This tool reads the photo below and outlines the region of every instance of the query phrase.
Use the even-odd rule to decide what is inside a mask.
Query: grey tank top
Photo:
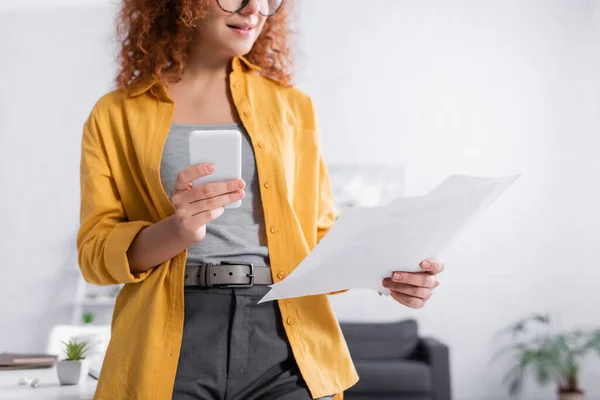
[[[169,133],[163,150],[160,168],[161,182],[166,193],[171,197],[176,176],[182,170],[189,167],[188,135],[193,130],[238,129],[242,134],[242,177],[246,183],[245,196],[240,207],[232,209],[225,209],[224,214],[206,225],[207,233],[204,239],[188,248],[188,257],[186,266],[190,267],[205,262],[217,263],[223,261],[251,262],[256,266],[269,267],[269,258],[259,183],[254,152],[251,141],[244,127],[240,124],[204,125],[188,125],[173,123]]]

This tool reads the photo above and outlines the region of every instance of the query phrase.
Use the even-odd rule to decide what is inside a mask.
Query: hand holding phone
[[[213,174],[216,167],[210,163],[194,165],[181,171],[176,179],[171,200],[175,210],[175,221],[179,235],[183,241],[194,243],[201,241],[206,235],[206,224],[222,215],[226,206],[242,200],[245,196],[245,182],[241,179],[234,179],[226,181],[220,181],[193,186],[193,182]]]

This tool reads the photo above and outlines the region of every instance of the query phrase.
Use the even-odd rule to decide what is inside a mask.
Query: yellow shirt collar
[[[151,89],[158,84],[158,79],[154,73],[152,75],[142,79],[138,82],[134,82],[127,88],[128,92],[131,97],[136,97],[146,92]],[[247,60],[245,57],[239,56],[235,56],[232,61],[232,67],[235,72],[243,68],[253,71],[260,72],[261,68]]]

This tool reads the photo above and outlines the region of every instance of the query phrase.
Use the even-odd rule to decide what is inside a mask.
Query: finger
[[[415,297],[410,296],[399,292],[392,291],[391,296],[398,302],[408,307],[413,309],[417,309],[422,308],[425,304],[425,300]]]
[[[199,227],[199,228],[222,215],[225,211],[223,207],[208,210],[197,214],[192,217],[193,222],[194,220],[194,225]]]
[[[430,273],[423,273],[419,272],[415,273],[403,272],[394,272],[392,275],[392,279],[394,282],[405,283],[410,285],[428,288],[432,288],[436,287],[438,279],[437,276]]]
[[[180,171],[177,176],[174,185],[174,191],[178,191],[187,190],[192,188],[192,182],[196,179],[204,176],[209,175],[214,171],[214,166],[211,164],[198,164],[185,169]]]
[[[222,207],[217,208],[193,215],[185,208],[180,208],[175,210],[175,216],[178,221],[185,231],[192,233],[197,231],[209,222],[217,218],[224,213],[224,208]]]
[[[391,279],[387,278],[383,281],[383,286],[388,289],[411,296],[427,300],[431,297],[433,293],[431,288],[420,287],[411,285],[405,283],[401,283],[393,282]]]
[[[442,272],[445,266],[443,262],[436,260],[428,259],[430,260],[424,260],[420,265],[422,270],[428,272],[428,273],[437,274]]]
[[[210,210],[217,208],[223,207],[231,203],[235,202],[244,198],[245,196],[245,190],[238,190],[238,191],[198,201],[191,203],[188,207],[190,211],[193,215]]]
[[[229,181],[217,182],[204,185],[198,186],[182,194],[181,200],[184,202],[191,202],[216,197],[225,194],[235,192],[244,188],[245,188],[245,181],[242,179],[235,179]]]

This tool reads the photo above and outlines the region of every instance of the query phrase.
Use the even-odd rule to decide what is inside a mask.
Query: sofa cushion
[[[356,385],[348,390],[348,393],[361,394],[378,394],[378,395],[407,393],[416,394],[430,393],[432,389],[431,371],[428,365],[422,362],[416,361],[399,361],[381,360],[379,361],[356,361],[355,365],[360,379]]]
[[[429,394],[405,394],[397,395],[399,394],[383,395],[377,395],[376,400],[430,400],[434,399],[432,394],[428,393]],[[368,394],[354,394],[345,392],[344,396],[344,400],[374,400],[373,396]]]
[[[417,324],[415,320],[405,320],[400,322],[371,324],[365,323],[342,323],[341,327],[352,357],[356,361],[360,360],[403,359],[409,357],[415,350],[419,340],[418,333]]]

